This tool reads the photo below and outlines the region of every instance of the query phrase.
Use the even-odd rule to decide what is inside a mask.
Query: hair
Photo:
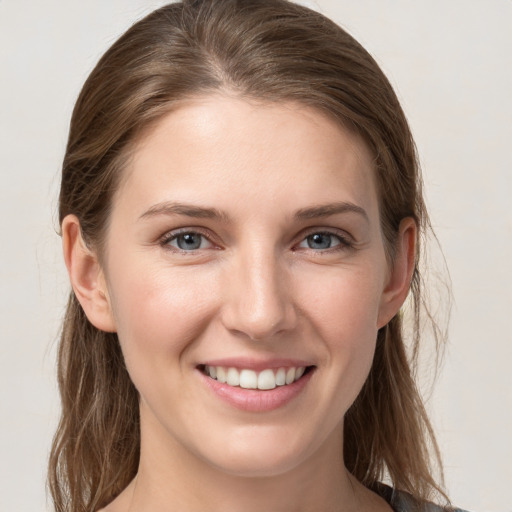
[[[135,24],[104,54],[85,83],[74,108],[63,166],[59,208],[60,223],[69,213],[78,216],[84,241],[101,255],[113,199],[131,150],[142,132],[187,99],[223,91],[266,102],[294,101],[325,113],[362,138],[373,152],[382,230],[389,258],[393,259],[393,249],[401,220],[412,216],[418,227],[418,244],[431,229],[422,194],[422,184],[415,146],[405,115],[388,80],[368,52],[344,30],[319,13],[285,0],[187,0],[162,7]],[[49,466],[49,487],[57,512],[95,511],[111,502],[137,474],[140,448],[138,394],[127,372],[116,334],[99,331],[90,323],[72,292],[64,319],[58,354],[58,378],[63,410],[51,451]],[[401,312],[379,331],[373,365],[360,394],[345,416],[344,439],[344,461],[348,471],[369,488],[384,480],[422,500],[444,497],[439,451],[419,392],[414,379],[421,329],[426,314],[418,250],[409,298],[413,333],[405,339]]]

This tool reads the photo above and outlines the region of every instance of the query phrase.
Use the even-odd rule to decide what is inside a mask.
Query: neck
[[[207,510],[211,512],[260,512],[267,509],[276,512],[315,512],[319,510],[333,512],[350,512],[362,509],[362,487],[348,473],[343,464],[342,424],[333,432],[317,450],[304,460],[285,471],[265,476],[242,476],[228,473],[195,455],[167,435],[155,435],[155,431],[142,421],[141,430],[141,458],[137,477],[119,499],[129,506],[118,507],[121,510],[143,512],[156,510],[164,512],[174,510],[185,512],[196,512]]]

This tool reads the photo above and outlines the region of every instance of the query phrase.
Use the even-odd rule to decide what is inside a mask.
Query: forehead
[[[140,202],[149,203],[171,199],[208,201],[224,189],[234,203],[239,196],[259,194],[269,205],[274,200],[278,202],[283,191],[287,191],[301,201],[307,201],[308,197],[324,195],[324,201],[337,200],[342,188],[352,199],[365,204],[375,200],[373,157],[365,142],[320,111],[298,103],[265,103],[219,94],[189,100],[180,104],[144,133],[137,141],[115,200],[123,200],[127,196]]]

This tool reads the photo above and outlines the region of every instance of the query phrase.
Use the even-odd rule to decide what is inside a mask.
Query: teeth
[[[251,370],[245,369],[240,372],[240,376],[239,383],[240,387],[247,389],[257,389],[258,385],[257,373]]]
[[[227,378],[225,369],[222,367],[216,367],[216,378],[219,382],[224,383],[226,383]]]
[[[273,370],[268,369],[262,371],[258,376],[258,389],[263,390],[267,390],[276,388],[276,379]]]
[[[238,386],[240,383],[240,375],[238,371],[234,368],[229,368],[227,372],[227,377],[226,382],[231,386]]]
[[[283,368],[279,368],[276,374],[276,378],[275,378],[277,387],[278,386],[281,386],[286,384],[286,370]]]
[[[271,390],[278,386],[288,385],[298,380],[305,373],[305,367],[298,367],[280,368],[276,370],[270,369],[266,369],[258,373],[252,370],[246,369],[239,370],[232,367],[227,368],[220,366],[205,366],[205,373],[220,382],[234,387],[239,386],[245,389]]]

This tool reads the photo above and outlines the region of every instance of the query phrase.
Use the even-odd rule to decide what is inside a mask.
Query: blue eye
[[[174,247],[183,251],[196,251],[194,250],[209,248],[211,244],[202,234],[195,232],[185,232],[183,233],[175,234],[168,238],[165,242],[165,244]]]
[[[319,233],[314,233],[306,237],[299,245],[299,247],[317,250],[324,250],[332,248],[338,246],[342,244],[342,239],[338,236],[330,233],[326,233],[318,232]]]

